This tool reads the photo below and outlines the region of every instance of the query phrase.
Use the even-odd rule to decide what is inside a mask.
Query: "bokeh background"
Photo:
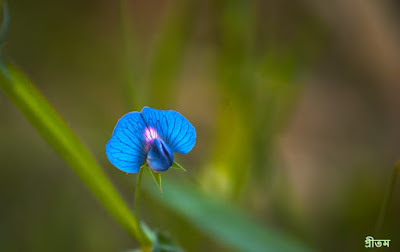
[[[184,174],[176,170],[165,172],[165,177],[191,181],[203,191],[237,206],[264,226],[294,237],[316,251],[363,251],[366,235],[392,240],[388,251],[400,251],[400,187],[395,189],[383,230],[379,236],[374,235],[375,226],[395,162],[399,159],[400,141],[400,7],[397,1],[389,0],[320,1],[316,0],[252,1],[171,1],[89,1],[31,1],[9,1],[11,24],[4,53],[27,74],[90,149],[129,204],[133,204],[135,175],[128,175],[113,167],[106,159],[104,148],[119,117],[126,113],[146,106],[180,111],[197,129],[197,145],[188,155],[175,157],[188,171]],[[79,179],[41,137],[4,94],[0,91],[0,251],[124,251],[138,246],[100,205]],[[149,226],[168,232],[186,251],[234,251],[233,249],[194,227],[182,216],[145,194],[142,201],[142,216]]]

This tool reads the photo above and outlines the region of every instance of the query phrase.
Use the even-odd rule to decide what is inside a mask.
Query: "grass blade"
[[[40,133],[45,139],[69,165],[89,188],[96,197],[111,214],[129,233],[133,237],[137,239],[140,244],[149,244],[148,240],[140,231],[140,225],[137,219],[133,216],[128,207],[115,189],[93,157],[80,141],[74,133],[43,96],[37,88],[14,66],[0,59],[0,87],[11,100],[23,113],[32,124]]]
[[[168,180],[164,185],[164,194],[160,194],[151,186],[144,187],[149,195],[179,214],[194,226],[212,238],[240,251],[252,251],[254,252],[261,251],[265,252],[270,251],[309,251],[304,246],[288,237],[268,229],[251,220],[248,216],[234,208],[223,203],[219,200],[203,193],[195,189],[193,185],[184,185],[177,182]]]

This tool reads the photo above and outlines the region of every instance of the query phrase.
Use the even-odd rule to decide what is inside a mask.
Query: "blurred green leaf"
[[[154,181],[162,194],[163,190],[162,192],[161,179],[161,173],[157,173],[153,172],[147,165],[149,171],[150,171],[151,174]]]
[[[106,176],[94,158],[60,116],[53,108],[34,85],[14,66],[0,59],[0,87],[12,101],[23,113],[44,138],[70,166],[109,212],[127,231],[143,245],[149,245],[150,243],[146,236],[142,234],[138,220],[131,213],[128,207],[118,193]]]
[[[180,169],[186,172],[186,169],[185,169],[179,164],[175,161],[174,161],[171,167],[171,168]]]
[[[121,68],[120,66],[121,76],[122,88],[125,103],[127,108],[131,110],[139,110],[142,106],[142,105],[147,103],[148,96],[147,85],[140,85],[142,78],[141,72],[143,72],[142,63],[139,52],[139,45],[135,27],[132,19],[131,6],[134,1],[126,0],[119,0],[119,10],[121,42],[121,49],[120,53],[121,59]]]
[[[300,243],[285,235],[262,226],[254,220],[244,213],[227,204],[221,202],[221,200],[199,191],[195,189],[194,185],[184,184],[169,180],[164,186],[165,194],[160,194],[151,187],[145,187],[146,191],[153,197],[172,210],[178,213],[189,222],[210,237],[240,251],[264,252],[271,251],[307,251],[309,250]]]
[[[176,84],[175,80],[177,77],[179,68],[181,65],[184,54],[184,49],[187,42],[192,31],[196,15],[198,12],[198,6],[200,1],[196,0],[192,1],[180,0],[173,0],[160,28],[158,40],[153,49],[153,52],[147,76],[147,83],[151,88],[150,93],[152,97],[151,101],[156,107],[170,106],[171,100],[175,92]]]

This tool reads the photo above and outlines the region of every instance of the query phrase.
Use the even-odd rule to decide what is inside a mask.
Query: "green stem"
[[[400,161],[398,161],[395,166],[393,170],[390,183],[387,191],[385,195],[383,204],[380,211],[376,226],[376,234],[378,235],[381,233],[382,229],[389,207],[392,197],[397,178],[400,167]]]
[[[139,219],[139,208],[140,196],[141,188],[140,190],[142,174],[145,167],[146,166],[142,166],[139,171],[136,184],[135,196],[134,207],[134,211],[133,213],[134,217],[139,225],[139,229],[140,237],[141,235],[143,241],[147,241],[145,243],[141,243],[140,245],[141,247],[141,251],[144,252],[151,251],[152,243],[149,238],[144,231]]]
[[[137,179],[136,189],[135,194],[134,211],[135,215],[138,216],[139,214],[139,205],[140,193],[140,189],[142,173],[145,167],[146,166],[142,166],[139,171],[139,173]]]

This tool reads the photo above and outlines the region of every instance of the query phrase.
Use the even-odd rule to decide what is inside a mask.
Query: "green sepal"
[[[172,168],[178,169],[182,170],[186,172],[186,169],[185,169],[179,164],[175,161],[174,161],[171,167]]]
[[[152,177],[160,191],[162,194],[161,178],[161,173],[156,173],[147,166],[152,176]]]

